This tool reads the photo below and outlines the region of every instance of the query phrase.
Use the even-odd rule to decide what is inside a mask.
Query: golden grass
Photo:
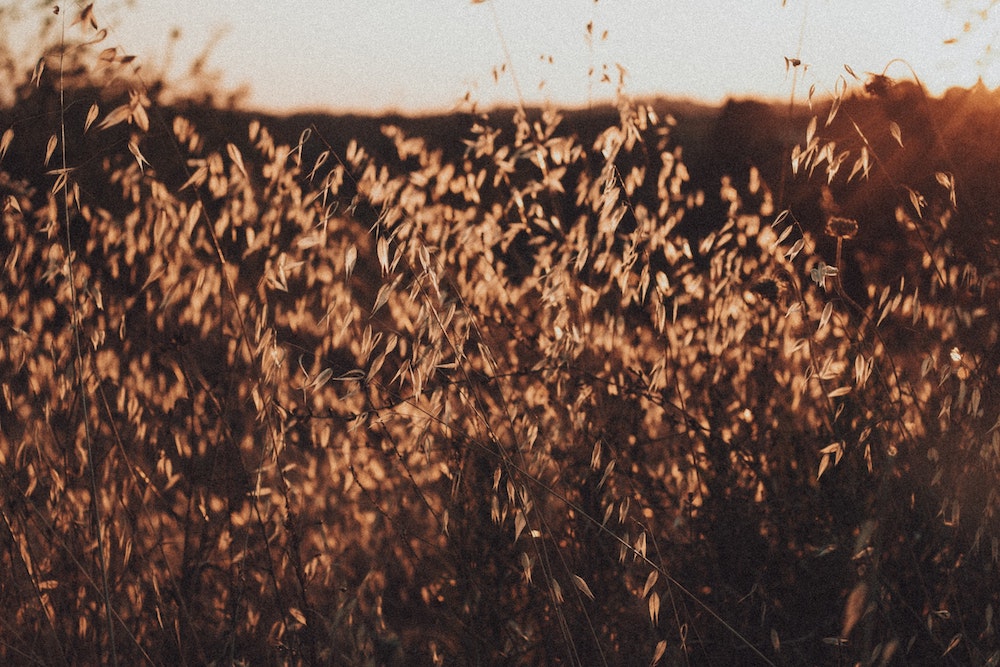
[[[978,664],[995,658],[998,433],[996,266],[969,266],[942,241],[922,243],[922,259],[888,285],[871,284],[865,307],[844,291],[841,271],[862,220],[830,219],[837,250],[824,258],[813,232],[776,204],[756,171],[747,184],[727,180],[719,193],[695,192],[667,124],[652,108],[622,100],[620,122],[584,146],[552,110],[496,128],[483,116],[470,128],[464,160],[449,163],[423,140],[385,126],[398,154],[379,158],[355,142],[341,155],[308,129],[296,145],[282,145],[257,121],[220,146],[206,145],[193,122],[159,107],[135,89],[92,100],[92,87],[58,88],[50,64],[29,101],[50,85],[66,97],[57,108],[107,109],[74,125],[57,114],[28,120],[54,125],[24,139],[20,120],[0,149],[63,164],[37,183],[2,175],[4,279],[0,291],[0,472],[4,580],[0,585],[0,656],[17,663],[592,664],[843,661],[935,656]],[[728,216],[701,238],[684,238],[675,231],[686,213],[714,195],[727,202]],[[809,173],[840,168],[813,125],[796,165]],[[902,200],[899,215],[915,235],[935,221]],[[47,138],[62,133],[113,137],[98,147]],[[158,176],[179,165],[186,171],[176,183]]]

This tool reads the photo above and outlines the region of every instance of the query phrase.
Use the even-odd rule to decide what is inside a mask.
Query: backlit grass
[[[0,283],[0,536],[5,577],[0,578],[0,656],[23,664],[995,664],[998,543],[998,315],[996,254],[964,255],[948,230],[975,223],[943,170],[933,192],[895,181],[897,244],[862,248],[872,222],[843,213],[809,220],[779,199],[755,169],[706,193],[694,189],[668,117],[622,95],[619,122],[585,144],[554,109],[524,112],[498,127],[484,113],[471,120],[458,161],[394,126],[382,127],[396,154],[374,156],[360,141],[339,152],[313,127],[288,146],[256,120],[211,145],[187,116],[152,101],[123,54],[63,44],[20,92],[0,147],[3,279]],[[845,155],[827,141],[822,114],[795,151],[793,181],[851,189],[890,160],[867,129]],[[726,212],[712,228],[684,237],[683,216],[718,198]]]

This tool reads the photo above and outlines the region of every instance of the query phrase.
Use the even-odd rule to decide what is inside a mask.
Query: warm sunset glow
[[[796,87],[800,99],[814,83],[817,93],[832,91],[847,64],[856,72],[881,71],[893,58],[907,62],[933,94],[955,85],[971,86],[980,76],[990,88],[1000,85],[1000,66],[986,55],[997,27],[974,12],[984,3],[937,0],[786,0],[713,0],[674,2],[659,0],[495,0],[474,4],[466,0],[377,0],[361,3],[315,1],[291,3],[256,0],[218,2],[138,0],[133,7],[109,8],[103,19],[117,25],[110,37],[129,52],[145,57],[150,68],[161,68],[173,28],[180,28],[180,40],[172,51],[171,71],[179,77],[196,54],[217,38],[208,65],[223,72],[226,86],[250,86],[249,105],[271,110],[314,108],[371,111],[393,109],[412,111],[453,108],[468,94],[482,106],[512,102],[518,97],[510,66],[494,81],[493,72],[505,64],[503,40],[510,51],[512,70],[526,102],[579,105],[613,96],[619,64],[627,70],[626,91],[633,95],[662,94],[718,102],[728,96],[788,97],[794,84],[783,59],[796,57],[808,66]],[[910,72],[906,65],[895,63],[888,74],[905,78]],[[605,69],[613,82],[600,82]]]

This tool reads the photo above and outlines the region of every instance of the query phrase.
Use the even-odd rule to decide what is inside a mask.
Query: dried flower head
[[[880,74],[870,74],[865,84],[865,92],[876,97],[883,97],[895,86],[895,81],[890,77]]]
[[[856,220],[848,218],[834,216],[829,218],[825,230],[826,234],[833,237],[843,239],[850,239],[855,237],[858,232],[859,226]]]

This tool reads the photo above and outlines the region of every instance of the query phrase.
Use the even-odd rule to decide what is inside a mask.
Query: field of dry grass
[[[829,190],[812,218],[751,168],[706,192],[693,186],[669,117],[622,97],[617,120],[585,144],[554,109],[519,113],[498,125],[485,113],[469,121],[457,159],[390,124],[381,128],[394,154],[374,155],[359,141],[337,150],[317,127],[303,127],[298,143],[277,142],[264,122],[251,121],[209,144],[190,115],[156,103],[121,53],[98,46],[49,51],[0,126],[0,391],[0,655],[6,664],[218,664],[447,665],[998,664],[1000,420],[998,264],[993,237],[971,245],[969,229],[993,229],[990,211],[964,207],[959,171],[933,166],[931,184],[900,181],[896,168],[910,136],[892,118],[873,128],[827,105],[789,158],[788,186]],[[864,202],[892,201],[892,232],[832,203],[866,186]],[[722,213],[713,226],[687,237],[679,230],[710,201]],[[854,145],[828,143],[838,123],[854,123]]]

